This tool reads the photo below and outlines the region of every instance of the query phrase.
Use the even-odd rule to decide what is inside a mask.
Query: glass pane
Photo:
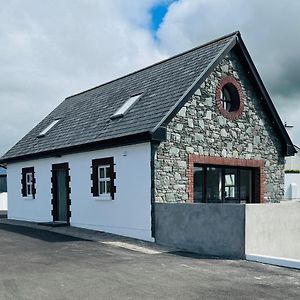
[[[222,169],[217,167],[207,167],[206,189],[206,195],[208,204],[209,203],[222,202]]]
[[[203,167],[194,167],[194,202],[199,203],[204,202],[203,195],[204,174],[204,172]]]
[[[105,172],[106,178],[108,178],[110,177],[110,167],[108,167],[110,166],[106,167],[106,174]]]
[[[102,168],[99,168],[100,176],[100,178],[105,178],[105,172],[104,168],[100,167]]]
[[[225,202],[239,202],[238,200],[238,196],[237,177],[237,169],[225,169],[224,192]]]
[[[240,201],[242,202],[251,203],[252,201],[252,170],[250,170],[244,169],[246,170],[241,169],[240,172]]]
[[[233,174],[225,174],[225,186],[234,186],[235,182],[235,175]]]
[[[32,186],[29,184],[27,184],[27,195],[31,195],[32,193]]]
[[[0,193],[5,192],[7,192],[7,188],[6,177],[4,176],[0,176]]]
[[[100,194],[105,194],[106,193],[105,188],[105,181],[101,181],[100,184]]]
[[[32,173],[27,173],[26,176],[27,183],[31,183],[32,181]]]
[[[135,102],[139,99],[142,94],[138,94],[140,95],[136,95],[131,97],[127,100],[126,101],[114,114],[113,116],[122,116]]]
[[[110,181],[107,181],[106,184],[106,189],[107,193],[110,193],[110,185],[111,187]]]
[[[232,202],[234,203],[239,202],[238,195],[237,176],[237,169],[225,169],[224,188],[224,201],[228,203]]]
[[[222,104],[224,109],[228,111],[232,110],[231,109],[231,105],[232,101],[231,96],[229,90],[225,87],[224,87],[221,93]]]

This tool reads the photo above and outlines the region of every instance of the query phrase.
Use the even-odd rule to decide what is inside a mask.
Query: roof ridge
[[[157,62],[137,70],[111,80],[96,86],[88,89],[81,92],[79,92],[65,98],[66,99],[68,99],[79,95],[84,93],[98,88],[116,81],[127,77],[142,71],[144,70],[160,64],[191,52],[201,48],[217,42],[223,39],[225,39],[231,36],[237,35],[237,36],[241,35],[239,31],[235,31],[231,33],[212,40],[206,43],[200,45],[193,48],[177,54],[170,57]]]

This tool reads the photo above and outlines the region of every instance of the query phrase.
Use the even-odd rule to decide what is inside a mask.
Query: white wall
[[[285,175],[284,194],[284,198],[288,200],[300,200],[300,173],[286,173]]]
[[[3,210],[7,210],[7,193],[5,192],[1,193],[0,194],[0,211]]]
[[[9,164],[7,170],[8,194],[8,218],[32,221],[52,221],[51,190],[51,172],[52,164],[69,162],[71,181],[71,211],[72,215],[70,221],[71,225],[86,228],[109,232],[151,241],[151,196],[150,143],[139,144],[108,149],[65,155],[59,158],[48,158],[31,161]],[[90,179],[92,159],[102,158],[114,156],[116,178],[115,183],[116,189],[115,200],[96,200],[91,193],[91,179]],[[21,168],[31,166],[35,167],[36,189],[36,199],[24,199],[21,194]]]
[[[294,155],[295,156],[290,156],[285,158],[285,170],[300,170],[300,154],[299,152]]]
[[[300,203],[296,202],[292,203],[264,204],[252,204],[246,205],[246,226],[245,230],[246,234],[246,246],[245,244],[246,255],[271,257],[276,258],[297,260],[300,261]]]

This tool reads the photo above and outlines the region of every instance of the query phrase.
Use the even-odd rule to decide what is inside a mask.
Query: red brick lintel
[[[264,160],[252,160],[232,158],[228,158],[209,156],[205,156],[190,154],[188,160],[187,176],[188,178],[188,185],[187,189],[189,202],[193,203],[194,195],[194,182],[193,169],[195,163],[204,164],[216,165],[225,166],[246,167],[259,168],[259,176],[260,184],[259,191],[260,199],[259,199],[261,203],[265,202],[264,198],[265,186]]]

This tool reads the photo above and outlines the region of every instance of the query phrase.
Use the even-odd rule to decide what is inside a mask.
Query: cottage
[[[67,98],[52,112],[2,157],[1,162],[7,165],[9,203],[8,218],[40,222],[65,222],[75,226],[99,230],[152,241],[156,237],[155,220],[155,203],[214,203],[215,207],[231,203],[247,203],[276,202],[284,196],[284,157],[292,155],[296,152],[243,42],[239,32],[235,32],[125,76]]]

